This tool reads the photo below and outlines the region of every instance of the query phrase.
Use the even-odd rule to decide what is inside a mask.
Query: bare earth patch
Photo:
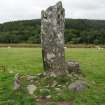
[[[71,101],[54,101],[50,99],[42,98],[38,98],[37,101],[38,99],[38,104],[41,105],[47,105],[53,103],[55,103],[59,105],[73,105],[73,102]]]

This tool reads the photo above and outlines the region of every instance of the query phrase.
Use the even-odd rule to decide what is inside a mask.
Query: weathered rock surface
[[[30,84],[32,85],[28,85],[27,88],[29,94],[32,95],[33,95],[35,91],[37,88],[34,84]]]
[[[17,90],[21,87],[20,80],[20,75],[17,73],[15,76],[14,85],[13,89],[16,90]]]
[[[53,72],[55,71],[56,73],[60,73],[64,71],[65,69],[65,59],[64,55],[65,57],[64,50],[64,23],[65,11],[63,7],[62,8],[62,4],[63,3],[59,2],[55,5],[50,7],[45,11],[42,11],[41,16],[42,14],[41,21],[41,38],[42,48],[42,52],[44,68],[45,71],[53,71]]]
[[[27,78],[27,80],[31,80],[29,81],[36,79],[38,77],[36,76],[28,75]]]
[[[87,83],[86,82],[81,80],[78,80],[74,82],[69,85],[68,88],[70,91],[78,92],[82,91],[88,87]]]
[[[71,72],[80,73],[80,66],[78,62],[74,61],[66,61],[66,67],[68,72],[71,73]]]

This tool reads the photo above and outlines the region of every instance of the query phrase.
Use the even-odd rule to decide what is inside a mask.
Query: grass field
[[[42,65],[41,49],[39,48],[0,48],[0,65],[5,65],[7,70],[7,72],[4,72],[0,71],[0,105],[36,105],[35,102],[35,100],[24,91],[25,92],[20,92],[14,93],[12,89],[13,87],[13,83],[14,75],[15,73],[27,74],[31,74],[40,72],[43,70]],[[97,49],[89,48],[73,48],[69,49],[66,49],[66,58],[67,60],[72,59],[77,61],[80,62],[82,73],[87,77],[85,77],[90,83],[91,84],[89,89],[87,89],[87,91],[81,93],[75,94],[72,97],[73,102],[74,100],[74,105],[105,105],[105,50],[99,51]],[[14,74],[11,74],[7,73],[11,71],[15,72],[14,73]]]

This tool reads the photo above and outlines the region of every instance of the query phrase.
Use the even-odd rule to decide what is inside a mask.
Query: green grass
[[[7,72],[4,72],[0,71],[0,105],[36,105],[35,102],[35,101],[30,95],[29,97],[27,93],[24,89],[24,91],[14,92],[12,88],[13,88],[13,84],[14,74],[9,74],[8,71],[14,71],[14,73],[29,74],[34,74],[42,71],[43,69],[42,64],[41,49],[39,48],[0,48],[0,65],[6,65],[7,69]],[[90,88],[85,91],[84,92],[72,95],[74,103],[76,103],[73,105],[105,105],[105,50],[101,51],[91,48],[72,48],[70,49],[66,49],[66,58],[67,60],[71,59],[80,62],[81,69],[83,73],[86,77],[85,77],[89,82],[90,80]],[[68,97],[66,93],[65,93],[63,97]]]
[[[25,73],[29,73],[27,74],[32,73],[30,74],[42,71],[42,63],[41,52],[40,48],[11,48],[13,49],[9,48],[11,49],[7,48],[1,48],[0,51],[0,65],[5,64],[8,70],[8,71],[13,70],[14,72]]]

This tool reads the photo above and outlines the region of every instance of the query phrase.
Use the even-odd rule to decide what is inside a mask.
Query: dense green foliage
[[[36,102],[35,98],[32,98],[27,92],[26,88],[23,89],[25,90],[20,90],[16,92],[13,91],[13,86],[14,76],[16,73],[25,74],[32,74],[32,75],[38,72],[41,72],[43,68],[42,69],[42,64],[41,49],[39,48],[0,48],[0,65],[3,64],[7,66],[7,71],[5,72],[1,72],[0,70],[0,105],[38,105]],[[80,62],[81,69],[83,74],[85,75],[85,78],[88,82],[89,80],[90,85],[88,89],[86,91],[75,94],[77,93],[74,93],[72,94],[68,92],[66,92],[62,95],[59,97],[55,96],[55,99],[63,99],[68,100],[66,99],[70,98],[69,100],[73,101],[75,103],[72,105],[105,105],[105,50],[102,50],[100,51],[94,48],[71,48],[70,49],[66,49],[66,59],[74,59],[79,62]],[[13,74],[10,72],[13,71]]]
[[[66,19],[65,24],[65,41],[66,43],[81,44],[105,44],[105,21],[103,20],[95,20],[79,19]],[[31,20],[21,21],[11,22],[5,23],[0,25],[0,43],[40,43],[40,19],[35,19],[37,20]]]

